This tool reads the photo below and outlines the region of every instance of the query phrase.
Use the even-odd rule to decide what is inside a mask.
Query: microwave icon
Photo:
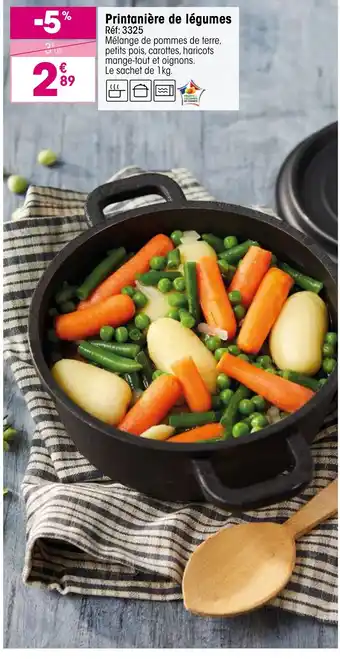
[[[154,98],[154,102],[172,102],[176,100],[176,80],[154,80],[153,84]]]

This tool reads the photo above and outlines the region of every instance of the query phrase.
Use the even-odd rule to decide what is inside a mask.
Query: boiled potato
[[[171,426],[164,424],[160,424],[162,425],[153,426],[149,428],[143,433],[142,432],[141,437],[157,440],[166,440],[174,434],[175,430],[176,429]]]
[[[147,314],[152,322],[160,318],[166,316],[167,312],[169,311],[170,307],[168,300],[169,293],[166,294],[162,293],[156,288],[152,286],[147,286],[141,285],[138,281],[138,289],[145,294],[148,299],[147,305],[143,308],[143,312]]]
[[[217,261],[217,256],[214,250],[207,242],[203,241],[198,241],[187,244],[183,244],[179,246],[179,249],[181,257],[181,263],[183,264],[188,261],[191,262],[199,262],[201,258],[208,256],[212,257]]]
[[[272,358],[280,369],[287,369],[308,375],[314,375],[320,368],[322,360],[322,348],[328,325],[328,317],[326,304],[318,295],[312,292],[303,291],[295,294],[287,299],[271,332],[269,345]]]
[[[132,396],[131,390],[127,383],[118,376],[95,366],[72,359],[61,359],[52,368],[52,374],[57,383],[73,402],[84,410],[98,419],[111,425],[117,425],[124,417]]]
[[[197,367],[210,392],[214,393],[216,389],[216,363],[215,358],[193,331],[182,326],[181,323],[170,318],[161,318],[151,324],[148,331],[147,338],[147,342],[149,354],[157,369],[170,373],[172,372],[172,364],[177,361],[185,357],[191,356]]]

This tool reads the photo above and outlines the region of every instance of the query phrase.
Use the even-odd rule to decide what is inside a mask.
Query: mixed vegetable
[[[158,233],[135,254],[128,254],[123,246],[112,250],[77,287],[65,283],[55,296],[54,305],[49,311],[52,326],[48,331],[48,339],[52,347],[52,374],[59,385],[72,400],[91,415],[122,430],[150,439],[172,442],[211,442],[256,432],[298,410],[316,394],[336,367],[337,334],[329,329],[329,317],[326,305],[320,294],[324,284],[279,261],[276,256],[251,239],[240,243],[236,236],[219,237],[211,234],[175,230],[170,237]]]

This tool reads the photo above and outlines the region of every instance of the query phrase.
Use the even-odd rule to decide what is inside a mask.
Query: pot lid
[[[338,147],[338,124],[335,122],[310,136],[302,142],[288,155],[279,172],[276,185],[276,201],[278,214],[289,223],[315,240],[333,259],[337,261],[338,230],[337,207],[337,169]]]

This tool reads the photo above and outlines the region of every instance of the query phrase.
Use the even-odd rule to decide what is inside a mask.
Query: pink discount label
[[[44,39],[49,38],[58,39],[96,39],[96,7],[36,7],[10,7],[10,39]]]

